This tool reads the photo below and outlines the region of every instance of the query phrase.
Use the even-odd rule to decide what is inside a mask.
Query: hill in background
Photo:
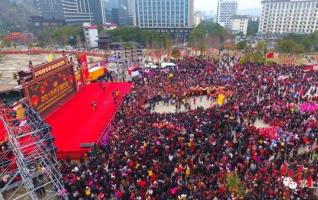
[[[28,29],[28,20],[30,16],[34,15],[38,15],[38,12],[35,6],[34,1],[35,0],[1,0],[0,7],[0,33],[2,32],[15,31],[27,31]]]

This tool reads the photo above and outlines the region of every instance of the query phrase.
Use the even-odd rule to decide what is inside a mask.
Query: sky
[[[194,0],[195,11],[196,10],[198,10],[208,12],[212,12],[215,14],[217,10],[217,4],[218,0]],[[261,0],[238,0],[239,4],[239,6],[238,10],[248,9],[252,9],[255,8],[260,9],[261,7]]]

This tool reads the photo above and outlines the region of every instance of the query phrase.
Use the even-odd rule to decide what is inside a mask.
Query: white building
[[[83,23],[83,28],[85,40],[86,44],[88,48],[93,48],[98,47],[98,30],[97,26],[93,25],[92,25],[89,23]]]
[[[318,29],[318,1],[316,0],[262,0],[262,13],[260,19],[259,33],[309,33],[313,32]]]
[[[217,16],[217,23],[218,23],[222,26],[229,29],[231,28],[231,20],[232,16],[237,15],[238,9],[238,4],[237,0],[220,0],[218,1]]]
[[[231,19],[231,31],[234,33],[243,33],[245,35],[247,34],[248,24],[248,16],[242,15],[234,15]]]

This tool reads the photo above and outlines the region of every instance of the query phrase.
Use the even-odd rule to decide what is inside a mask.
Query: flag
[[[298,166],[297,175],[297,184],[300,185],[302,180],[302,174],[303,166],[301,165]]]
[[[309,176],[307,182],[307,186],[308,188],[312,188],[313,186],[313,180],[311,176]]]
[[[221,93],[218,97],[217,102],[217,104],[221,106],[222,104],[223,106],[225,96],[222,94]]]
[[[54,58],[54,55],[53,54],[49,54],[47,57],[47,61],[50,62],[52,62]]]
[[[281,176],[284,176],[286,174],[287,170],[287,165],[288,164],[284,163],[283,164],[281,167]]]
[[[268,52],[270,53],[267,53],[266,57],[269,59],[275,58],[274,57],[274,53],[272,52]]]
[[[168,75],[168,79],[172,79],[173,77],[173,73],[171,73]]]
[[[84,77],[84,83],[87,79],[88,80],[89,75],[89,71],[88,66],[87,57],[86,53],[84,53],[80,55],[78,61],[79,66],[82,68]]]

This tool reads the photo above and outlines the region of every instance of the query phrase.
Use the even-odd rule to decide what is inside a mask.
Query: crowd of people
[[[314,101],[318,84],[318,72],[305,72],[299,67],[275,65],[270,66],[253,64],[239,65],[235,56],[223,55],[222,61],[188,57],[176,61],[177,69],[148,69],[142,72],[142,77],[135,79],[133,89],[125,100],[112,125],[108,144],[91,153],[88,161],[82,160],[78,163],[63,160],[60,166],[66,190],[70,199],[125,199],[129,200],[204,199],[317,199],[318,164],[317,151],[318,111],[303,112],[298,108],[302,103]],[[201,87],[222,86],[232,91],[232,95],[226,99],[225,103],[206,109],[200,108],[183,112],[162,114],[150,112],[146,104],[154,105],[161,99],[168,103],[172,100],[177,102],[190,96],[203,95],[189,92],[190,87]],[[255,120],[263,120],[270,125],[279,127],[276,138],[260,134],[260,130],[254,126]],[[297,184],[297,189],[292,189],[282,183],[287,176]],[[229,177],[237,177],[236,183],[230,183]]]

